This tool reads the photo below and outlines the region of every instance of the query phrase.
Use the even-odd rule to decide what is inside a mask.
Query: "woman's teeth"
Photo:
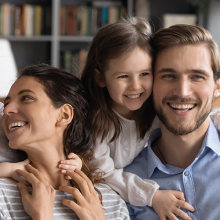
[[[141,94],[137,94],[139,95],[128,95],[125,97],[131,98],[129,99],[134,99],[139,98]]]
[[[10,124],[9,125],[8,129],[9,127],[9,131],[16,129],[18,127],[22,127],[26,125],[28,123],[24,122],[14,122]]]

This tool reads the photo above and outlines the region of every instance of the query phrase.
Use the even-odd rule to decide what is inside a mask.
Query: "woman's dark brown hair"
[[[81,82],[78,78],[71,74],[63,70],[49,66],[44,64],[39,64],[41,65],[31,66],[26,68],[19,72],[18,77],[19,78],[26,76],[34,77],[40,84],[42,84],[45,92],[52,102],[55,108],[58,108],[65,104],[69,104],[73,107],[74,111],[74,116],[72,121],[67,127],[64,132],[63,138],[64,152],[66,158],[70,152],[77,154],[81,158],[83,163],[82,170],[89,178],[93,183],[103,182],[100,172],[95,172],[91,167],[89,163],[92,156],[91,148],[92,140],[90,129],[90,125],[87,116],[89,111],[89,107],[85,90]]]
[[[111,107],[111,102],[112,100],[106,88],[99,87],[95,80],[95,70],[97,69],[103,76],[108,67],[108,59],[114,59],[126,53],[130,52],[137,47],[140,48],[151,56],[153,56],[153,52],[151,46],[152,35],[150,26],[143,18],[132,17],[127,19],[122,19],[116,23],[104,26],[98,31],[93,40],[90,47],[86,63],[81,75],[81,79],[89,95],[90,111],[90,115],[92,130],[94,141],[100,136],[102,142],[107,136],[112,125],[114,126],[114,133],[110,141],[114,141],[119,136],[121,129],[121,124],[120,120]],[[152,96],[150,96],[140,109],[136,111],[135,118],[136,126],[139,133],[139,137],[142,139],[151,126],[155,115],[152,100]]]

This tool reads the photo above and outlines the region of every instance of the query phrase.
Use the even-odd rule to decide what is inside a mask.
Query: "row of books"
[[[9,35],[18,35],[16,36],[23,35],[29,36],[38,35],[50,35],[51,33],[51,7],[49,6],[45,6],[45,7],[38,5],[33,5],[25,4],[21,6],[17,6],[12,4],[6,3],[0,5],[0,35],[8,36]]]
[[[67,6],[61,6],[60,9],[60,35],[76,35],[87,36],[94,35],[99,28],[106,24],[113,23],[117,21],[120,17],[125,15],[126,11],[124,7],[111,6],[109,7],[104,7],[84,6],[86,5],[78,6],[74,6],[71,5]]]
[[[62,68],[63,68],[67,71],[77,76],[80,74],[83,69],[86,59],[88,50],[84,49],[80,49],[79,51],[68,51],[70,50],[65,51],[61,51],[60,60],[60,64]]]

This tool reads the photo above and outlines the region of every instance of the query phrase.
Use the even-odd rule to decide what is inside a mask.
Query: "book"
[[[81,22],[80,35],[85,36],[87,35],[88,23],[88,10],[87,6],[80,6],[81,8],[81,17],[82,15],[81,20]]]
[[[31,5],[26,5],[26,13],[25,17],[26,17],[24,25],[24,35],[28,36],[32,36],[33,35],[33,31],[34,17],[34,7]]]
[[[92,35],[93,35],[97,32],[98,28],[97,19],[98,21],[98,9],[96,8],[92,8],[92,14],[91,29]]]
[[[78,13],[78,7],[77,6],[73,6],[73,35],[77,35],[78,31],[78,19],[77,21]]]
[[[119,8],[117,7],[109,7],[108,22],[110,24],[114,23],[119,20]]]
[[[34,31],[34,35],[35,35],[39,36],[41,33],[42,16],[42,7],[38,5],[36,5],[34,9],[35,18],[34,19],[35,23],[34,21],[34,28],[35,26]]]
[[[26,18],[27,10],[27,5],[26,4],[22,6],[21,16],[20,25],[20,35],[24,35],[24,30]]]
[[[16,6],[15,8],[15,12],[14,21],[15,19],[14,24],[14,31],[15,35],[18,35],[16,36],[20,35],[20,23],[21,11],[21,7],[20,6]]]
[[[103,26],[108,23],[108,9],[109,8],[105,7],[103,8],[102,9],[102,26]]]

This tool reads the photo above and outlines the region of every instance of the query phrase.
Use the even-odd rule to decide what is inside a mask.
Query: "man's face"
[[[181,45],[168,48],[163,50],[158,54],[155,65],[153,93],[155,109],[160,120],[169,131],[177,135],[186,135],[196,130],[206,120],[208,120],[208,116],[212,109],[214,97],[218,93],[215,93],[216,85],[213,78],[213,72],[211,66],[211,58],[209,50],[203,45]]]

